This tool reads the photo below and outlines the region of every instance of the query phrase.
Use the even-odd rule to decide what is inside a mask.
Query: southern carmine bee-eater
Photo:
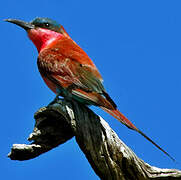
[[[106,91],[103,85],[103,80],[98,70],[92,61],[88,56],[71,38],[67,33],[62,25],[61,25],[55,21],[48,18],[36,18],[30,22],[25,22],[20,20],[12,19],[6,19],[5,21],[15,24],[25,29],[29,37],[32,41],[36,47],[39,53],[37,62],[39,71],[43,79],[47,85],[57,96],[62,96],[67,99],[77,101],[86,105],[93,105],[98,106],[118,120],[129,128],[138,132],[173,160],[175,160],[169,154],[147,136],[141,131],[132,123],[118,110],[116,105],[109,95]]]

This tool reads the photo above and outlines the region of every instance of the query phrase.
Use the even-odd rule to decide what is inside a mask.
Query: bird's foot
[[[61,95],[57,94],[55,98],[54,98],[52,102],[49,103],[49,105],[51,105],[57,103],[58,103],[58,102],[60,98],[58,97]]]

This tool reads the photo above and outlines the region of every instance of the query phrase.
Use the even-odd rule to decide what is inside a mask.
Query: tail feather
[[[159,149],[170,158],[174,161],[176,160],[169,154],[158,145],[146,135],[141,131],[122,114],[119,110],[115,109],[111,110],[104,107],[101,107],[102,109],[118,120],[129,128],[136,131],[144,137],[149,141],[155,146]]]
[[[175,162],[175,159],[169,154],[158,145],[152,140],[141,131],[139,130],[136,131],[139,133],[149,141],[159,149],[164,153]]]
[[[86,101],[90,101],[95,103],[99,106],[105,111],[118,120],[129,128],[138,132],[139,133],[154,145],[169,157],[174,161],[176,160],[172,157],[164,150],[152,140],[141,131],[130,121],[117,109],[116,110],[116,105],[114,102],[106,92],[105,91],[103,95],[107,98],[105,98],[99,94],[94,92],[86,92],[81,89],[76,89],[72,91],[73,95],[82,99]]]
[[[104,107],[101,107],[101,108],[115,118],[128,127],[128,128],[138,131],[137,127],[132,123],[130,123],[132,122],[128,120],[119,110],[115,109],[111,110],[113,109],[108,109]]]

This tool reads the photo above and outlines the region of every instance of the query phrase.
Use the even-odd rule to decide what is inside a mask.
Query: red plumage
[[[41,38],[37,37],[37,31],[35,33],[36,35],[34,36],[34,32],[29,31],[29,36],[33,41],[39,51],[38,64],[39,70],[45,82],[51,90],[55,93],[57,93],[57,89],[65,89],[69,92],[60,94],[66,98],[70,94],[81,99],[83,99],[85,104],[92,104],[98,106],[115,118],[125,125],[129,128],[136,131],[142,135],[173,160],[174,160],[170,155],[148,137],[133,124],[118,110],[116,105],[114,102],[106,92],[102,84],[103,80],[98,70],[92,61],[88,56],[70,37],[63,28],[63,34],[55,34],[48,30],[44,32],[49,34],[50,39],[56,37],[56,39],[52,41],[47,40],[42,42],[47,44],[45,45],[39,42]],[[41,48],[37,45],[41,44]],[[41,33],[38,34],[42,37]],[[41,31],[41,29],[37,30]],[[35,37],[38,39],[34,39]]]
[[[170,155],[148,137],[134,125],[118,110],[116,105],[109,95],[106,92],[102,83],[103,81],[101,76],[98,70],[92,61],[84,51],[72,40],[63,27],[58,24],[54,21],[47,18],[37,18],[29,23],[19,20],[9,19],[6,21],[14,23],[24,28],[28,33],[29,38],[33,41],[39,53],[37,64],[42,77],[45,82],[50,89],[55,93],[63,96],[70,99],[78,101],[85,104],[94,105],[98,106],[118,120],[129,128],[136,131],[142,135],[173,160],[174,160]]]
[[[83,99],[85,103],[96,105],[101,107],[105,111],[113,116],[127,126],[132,129],[137,130],[137,128],[123,115],[116,109],[116,105],[110,97],[106,92],[103,86],[102,81],[103,81],[101,75],[92,61],[88,56],[70,37],[67,33],[61,34],[50,30],[40,29],[34,29],[29,31],[28,34],[30,38],[34,43],[39,51],[38,62],[38,67],[41,74],[45,82],[50,89],[55,93],[57,93],[57,88],[65,89],[78,98]],[[67,95],[61,94],[65,97]],[[65,32],[65,29],[62,30]]]

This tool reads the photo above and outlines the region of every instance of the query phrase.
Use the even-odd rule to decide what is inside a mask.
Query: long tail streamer
[[[116,109],[117,110],[112,110],[102,107],[101,107],[102,109],[118,120],[129,128],[136,131],[144,137],[159,149],[170,158],[175,162],[175,159],[169,154],[158,145],[146,135],[141,131],[133,124],[118,110]]]

